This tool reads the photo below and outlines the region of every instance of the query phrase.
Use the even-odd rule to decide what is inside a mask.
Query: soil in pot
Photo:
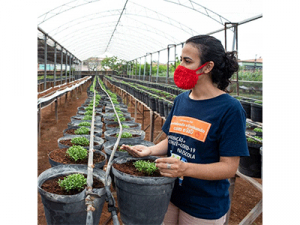
[[[67,139],[65,140],[60,140],[60,143],[63,145],[70,146],[70,147],[76,144],[71,143],[71,140],[73,139]],[[98,146],[99,144],[96,142],[94,142],[94,146]],[[85,147],[89,147],[89,145],[84,145],[86,146],[82,146]]]
[[[140,176],[155,177],[162,177],[162,176],[159,171],[160,170],[155,171],[153,174],[149,175],[148,174],[137,170],[133,163],[138,160],[133,160],[122,164],[113,164],[113,167],[118,170],[124,173],[136,176]],[[154,162],[154,160],[149,160],[150,162]],[[147,159],[146,161],[148,161]]]
[[[53,179],[48,180],[43,183],[41,187],[44,190],[50,193],[61,195],[73,195],[78,194],[83,191],[82,190],[78,191],[79,190],[71,190],[68,192],[64,190],[59,186],[58,182],[59,178],[61,180],[63,180],[65,176],[61,176]],[[93,188],[103,188],[104,186],[104,184],[99,180],[94,177],[93,178]],[[83,174],[86,179],[87,177],[87,175]]]
[[[80,159],[79,159],[76,161],[72,160],[66,153],[66,150],[67,152],[68,148],[62,148],[64,149],[59,149],[52,151],[49,155],[50,158],[54,161],[59,163],[68,164],[86,164],[87,166],[88,160],[88,155],[87,158],[82,160]],[[99,153],[98,152],[94,152],[93,155],[93,164],[95,164],[101,162],[105,160],[105,157]],[[89,156],[89,151],[88,154]]]

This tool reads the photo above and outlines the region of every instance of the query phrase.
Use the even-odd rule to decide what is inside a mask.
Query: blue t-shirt
[[[161,129],[168,135],[168,156],[174,154],[187,162],[203,164],[218,162],[220,161],[220,156],[249,156],[245,134],[246,126],[246,114],[239,101],[227,94],[220,95],[211,99],[203,100],[194,100],[189,97],[190,91],[186,91],[176,97],[173,107]],[[184,177],[181,187],[176,179],[171,198],[172,203],[185,212],[195,217],[205,219],[217,219],[226,214],[229,209],[230,203],[229,193],[228,189],[230,185],[228,179],[220,180],[204,180],[188,177]]]

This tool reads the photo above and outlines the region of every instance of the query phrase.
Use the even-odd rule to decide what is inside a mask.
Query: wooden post
[[[153,142],[154,128],[154,120],[155,122],[154,114],[153,110],[150,109],[150,142]]]
[[[134,113],[135,123],[137,120],[137,105],[138,103],[136,99],[135,100],[135,106]]]
[[[230,202],[232,201],[232,197],[234,192],[235,183],[236,179],[236,176],[233,177],[228,179],[230,183],[229,192]],[[230,213],[231,209],[231,205],[230,203],[230,207],[227,213],[226,218],[225,225],[228,225],[229,221]]]
[[[66,92],[65,97],[65,104],[67,102],[67,98],[68,92]]]
[[[142,130],[144,130],[144,105],[142,104],[143,111],[142,116]]]
[[[58,122],[58,100],[56,96],[55,105],[55,112],[56,122]]]
[[[40,132],[41,124],[41,104],[39,104],[38,109],[39,107],[38,112],[38,140],[40,140],[40,136],[41,136]]]

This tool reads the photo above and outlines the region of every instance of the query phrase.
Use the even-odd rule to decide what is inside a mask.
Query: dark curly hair
[[[239,66],[236,57],[235,52],[225,52],[224,48],[222,44],[219,40],[214,37],[207,35],[198,35],[187,39],[186,44],[188,43],[195,47],[199,50],[199,56],[202,64],[209,61],[214,61],[214,66],[211,72],[212,82],[217,84],[217,87],[221,90],[228,92],[226,89],[229,84],[231,83],[229,79],[230,79],[234,72],[238,71]]]

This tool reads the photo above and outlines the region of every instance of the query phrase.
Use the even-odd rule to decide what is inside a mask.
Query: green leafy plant
[[[253,131],[258,132],[263,132],[262,128],[254,128]]]
[[[68,149],[66,152],[69,156],[72,159],[76,161],[80,159],[81,160],[85,159],[86,157],[87,159],[87,150],[81,146],[73,146],[69,148]]]
[[[89,140],[87,138],[83,137],[76,137],[71,139],[71,143],[75,145],[88,146],[89,144]]]
[[[133,135],[129,132],[122,132],[121,138],[131,138],[132,136]],[[120,134],[116,134],[117,138],[119,135]]]
[[[85,115],[89,115],[92,116],[93,112],[94,111],[87,111],[83,114]]]
[[[87,179],[81,174],[72,174],[70,175],[69,175],[62,180],[60,180],[59,178],[58,183],[60,187],[68,192],[71,190],[76,190],[80,191],[80,190],[84,189],[84,187],[87,183]]]
[[[124,117],[119,117],[119,120],[122,122],[126,120],[126,118]],[[118,121],[116,116],[114,119],[115,123],[116,122]]]
[[[80,126],[89,126],[90,128],[91,124],[88,122],[81,122],[77,125]]]
[[[254,103],[261,104],[262,104],[262,101],[256,100],[258,101],[254,101]]]
[[[257,141],[250,137],[246,139],[248,140],[247,141],[251,143],[255,143],[259,144],[261,143]],[[253,137],[262,141],[263,139],[262,138],[258,136],[255,136]]]
[[[92,116],[88,115],[87,115],[82,119],[85,120],[92,120]]]
[[[78,135],[90,134],[89,133],[90,130],[88,128],[84,127],[81,127],[77,129],[77,131],[76,129],[74,133]]]
[[[123,125],[122,123],[122,128],[129,128],[131,127],[127,125]],[[120,126],[116,127],[119,128],[119,127]]]
[[[150,162],[149,160],[147,161],[143,160],[139,160],[133,163],[136,169],[141,172],[147,173],[149,175],[153,174],[156,170],[157,170],[159,169],[155,166],[155,162]]]
[[[86,107],[86,109],[84,110],[88,111],[92,111],[93,109],[93,105],[91,106]]]

